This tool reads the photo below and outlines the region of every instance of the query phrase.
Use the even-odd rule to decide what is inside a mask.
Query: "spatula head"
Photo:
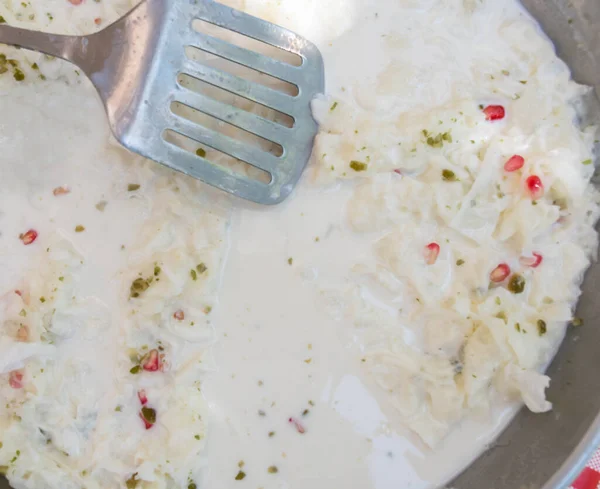
[[[324,90],[324,70],[322,58],[316,46],[293,32],[210,0],[146,0],[123,19],[93,36],[93,42],[102,42],[116,53],[106,54],[106,62],[87,72],[103,97],[114,135],[129,149],[235,195],[262,204],[278,204],[291,193],[309,159],[318,126],[311,115],[310,101]],[[298,66],[198,30],[191,24],[199,20],[210,27],[217,26],[295,55]],[[240,161],[262,172],[238,171],[220,156]],[[247,76],[221,68],[220,61],[243,70],[250,68],[257,76]],[[211,89],[247,103],[236,106],[229,100],[211,95]],[[287,123],[260,113],[273,111],[287,119]],[[262,78],[274,79],[286,87],[264,83]],[[239,134],[256,135],[260,145]],[[195,83],[210,88],[202,91],[194,90]],[[204,56],[190,56],[190,49]]]

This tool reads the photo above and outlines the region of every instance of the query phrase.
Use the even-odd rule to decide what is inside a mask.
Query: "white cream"
[[[578,130],[570,102],[584,93],[516,2],[453,0],[306,1],[234,0],[226,3],[296,30],[317,43],[327,64],[327,96],[315,101],[314,111],[322,126],[311,165],[294,195],[282,205],[268,209],[241,202],[128,153],[110,141],[102,110],[92,88],[70,65],[29,52],[6,48],[7,57],[17,59],[26,80],[15,82],[13,66],[0,77],[3,154],[0,158],[0,437],[0,463],[15,488],[117,488],[126,482],[141,489],[174,487],[323,488],[332,486],[380,489],[400,487],[431,488],[444,483],[490,444],[523,400],[535,412],[549,409],[543,393],[548,379],[539,374],[561,340],[579,291],[579,281],[596,246],[597,195],[590,189],[592,132]],[[11,24],[77,34],[102,27],[128,8],[128,1],[55,1],[0,8],[0,14]],[[528,284],[524,294],[512,295],[503,287],[489,288],[489,272],[501,261],[522,272]],[[522,189],[530,173],[540,174],[548,194],[534,205]],[[501,122],[486,122],[478,105],[504,104],[508,116]],[[133,373],[149,351],[160,349],[162,370]],[[156,424],[146,431],[140,416],[142,389],[156,413]],[[526,157],[524,171],[505,176],[502,165],[512,153]],[[544,264],[533,271],[519,266],[519,257],[542,251]],[[435,240],[442,250],[434,266],[424,263],[423,247]],[[26,247],[18,236],[32,228],[38,239]],[[440,147],[426,143],[429,135],[447,134]],[[444,182],[439,175],[450,168],[461,182]],[[540,338],[535,321],[545,319],[547,333]],[[366,163],[366,172],[355,172],[349,162]],[[52,195],[60,185],[70,188],[67,195]],[[22,380],[9,372],[23,368]]]

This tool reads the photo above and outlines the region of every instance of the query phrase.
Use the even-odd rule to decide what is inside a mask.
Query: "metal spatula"
[[[210,0],[145,0],[121,19],[99,32],[86,36],[60,36],[0,25],[0,42],[38,51],[68,60],[81,68],[94,84],[105,106],[111,128],[116,138],[128,149],[238,196],[261,204],[275,204],[285,199],[295,186],[310,156],[317,125],[311,115],[310,100],[324,89],[324,68],[319,50],[304,38],[285,29]],[[183,74],[290,116],[294,120],[291,128],[186,88],[177,79]],[[165,135],[169,130],[270,173],[270,182],[261,181],[211,162],[168,141]],[[268,75],[296,86],[298,94],[293,96],[191,59],[184,52],[188,46]],[[280,156],[177,115],[170,109],[175,101],[279,145],[283,150]],[[298,55],[301,59],[301,66],[295,66],[195,30],[191,25],[195,18]]]

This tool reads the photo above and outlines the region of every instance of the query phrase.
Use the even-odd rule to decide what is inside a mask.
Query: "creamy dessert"
[[[240,201],[127,152],[112,141],[101,105],[90,84],[72,65],[40,54],[6,47],[0,50],[2,150],[0,169],[0,470],[15,488],[327,488],[433,488],[444,484],[484,449],[523,403],[535,413],[552,409],[544,391],[551,381],[543,372],[570,325],[582,324],[573,314],[583,275],[597,248],[598,193],[591,185],[595,128],[577,124],[581,101],[588,89],[575,83],[539,28],[516,1],[424,0],[335,1],[241,0],[226,3],[292,29],[314,41],[324,54],[328,91],[313,102],[313,114],[321,126],[309,168],[291,199],[271,209]],[[103,28],[132,6],[122,0],[50,0],[0,5],[1,23],[77,35]],[[189,147],[218,162],[210,147]]]

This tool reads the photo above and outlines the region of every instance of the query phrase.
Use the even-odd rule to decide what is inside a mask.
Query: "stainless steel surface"
[[[36,50],[65,59],[79,66],[93,82],[104,104],[112,131],[118,140],[128,149],[238,196],[262,204],[274,204],[282,201],[291,193],[309,159],[317,126],[310,111],[310,100],[324,89],[324,71],[322,58],[317,48],[307,40],[285,29],[209,0],[145,0],[123,18],[99,32],[86,36],[60,36],[0,25],[0,42]],[[190,90],[177,80],[182,73],[292,117],[293,127],[288,127]],[[295,85],[299,94],[293,96],[197,62],[186,56],[185,47],[192,47]],[[300,66],[295,66],[234,45],[195,30],[191,24],[196,18],[298,55],[302,61]],[[270,173],[270,182],[260,181],[211,162],[168,141],[164,135],[167,129]],[[174,101],[279,145],[283,150],[280,156],[187,119],[171,109]]]
[[[588,271],[583,287],[583,295],[578,307],[577,315],[584,318],[585,326],[569,332],[549,371],[553,380],[548,395],[554,406],[554,411],[541,415],[522,411],[488,451],[451,484],[458,489],[566,489],[573,478],[577,475],[600,442],[600,299],[600,265],[596,264]],[[524,4],[539,21],[557,47],[558,54],[569,64],[577,81],[593,86],[600,94],[600,0],[524,0]],[[598,100],[589,99],[589,115],[582,123],[599,122]],[[0,489],[10,489],[5,481],[0,480]]]

